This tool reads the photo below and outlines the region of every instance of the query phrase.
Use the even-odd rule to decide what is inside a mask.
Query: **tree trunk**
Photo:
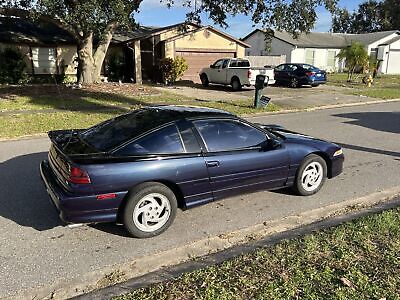
[[[94,59],[94,63],[93,78],[95,82],[100,82],[101,71],[105,56],[107,52],[110,43],[114,32],[117,27],[117,23],[113,22],[108,25],[96,50],[93,57]]]
[[[78,82],[84,84],[89,84],[93,83],[95,79],[93,75],[94,69],[93,46],[93,35],[94,34],[90,33],[79,43],[78,48],[78,65],[79,75]]]

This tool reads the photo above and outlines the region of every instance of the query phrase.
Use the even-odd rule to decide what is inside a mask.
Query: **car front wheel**
[[[296,88],[300,86],[299,81],[296,77],[294,77],[290,79],[289,86],[292,88]]]
[[[167,229],[172,223],[175,217],[177,209],[177,202],[175,194],[166,186],[160,183],[153,182],[149,182],[140,185],[132,190],[126,204],[123,214],[123,222],[126,229],[133,237],[142,238],[152,237],[158,235]]]
[[[327,175],[327,166],[325,160],[321,157],[315,154],[311,154],[306,157],[300,166],[297,172],[293,188],[295,192],[299,194],[304,196],[311,195],[316,193],[320,190],[324,183],[326,179]]]
[[[207,87],[209,86],[209,82],[208,78],[206,74],[202,74],[200,77],[201,82],[203,87]]]

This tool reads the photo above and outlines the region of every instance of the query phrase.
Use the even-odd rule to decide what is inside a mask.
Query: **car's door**
[[[224,61],[223,59],[219,59],[221,60],[217,60],[214,64],[212,64],[208,70],[207,74],[209,82],[216,83],[217,83],[217,79],[218,79],[221,67]]]
[[[206,163],[210,178],[211,185],[215,199],[230,196],[242,192],[260,189],[268,189],[283,186],[288,178],[289,156],[287,150],[282,143],[280,147],[267,149],[262,146],[269,137],[263,131],[240,120],[234,119],[207,119],[205,120],[195,120],[193,123],[204,143],[207,150],[204,154],[204,158]]]
[[[283,82],[284,81],[284,77],[283,73],[284,73],[285,64],[282,64],[274,68],[274,76],[275,80],[279,82]]]
[[[156,130],[117,149],[113,154],[116,158],[126,158],[127,163],[120,164],[120,173],[111,175],[115,177],[121,177],[120,182],[125,182],[128,188],[132,187],[134,183],[139,183],[149,181],[156,181],[167,182],[176,185],[179,189],[185,203],[189,207],[214,200],[209,180],[208,172],[201,152],[201,148],[192,130],[191,123],[179,122],[176,124],[172,124]],[[128,157],[132,157],[131,161]]]
[[[219,69],[216,71],[214,81],[215,83],[226,84],[227,82],[227,72],[228,68],[227,68],[229,63],[229,59],[224,59],[221,64]]]

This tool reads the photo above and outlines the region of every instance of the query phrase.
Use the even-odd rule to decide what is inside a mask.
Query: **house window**
[[[332,68],[330,69],[334,69],[336,66],[336,52],[333,50],[328,50],[327,55],[327,67]]]
[[[314,65],[315,55],[315,50],[307,49],[306,48],[305,55],[305,61],[307,64]]]
[[[31,49],[32,53],[32,57],[33,69],[34,74],[56,74],[57,72],[57,66],[56,61],[57,57],[56,50],[55,48],[41,47],[32,47]]]

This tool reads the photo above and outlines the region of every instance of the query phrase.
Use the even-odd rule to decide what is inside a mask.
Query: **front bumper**
[[[98,200],[95,195],[75,195],[65,190],[58,182],[55,175],[51,169],[47,160],[43,160],[40,165],[40,174],[52,202],[55,206],[59,214],[60,219],[67,223],[88,223],[115,222],[117,219],[117,214],[119,205],[127,192],[122,192],[114,193],[118,196],[112,199],[104,200]]]
[[[344,157],[343,153],[342,155],[332,158],[332,163],[330,173],[328,176],[330,178],[337,176],[342,173],[343,169]]]

